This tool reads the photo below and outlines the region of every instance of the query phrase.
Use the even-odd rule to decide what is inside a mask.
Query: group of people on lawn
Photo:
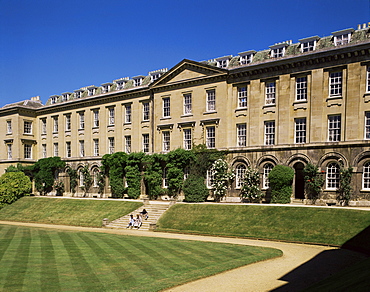
[[[148,211],[147,213],[146,209],[144,209],[138,214],[137,215],[135,219],[132,213],[130,216],[130,217],[128,225],[126,228],[135,228],[139,229],[141,227],[143,219],[147,220],[149,216],[148,215]]]

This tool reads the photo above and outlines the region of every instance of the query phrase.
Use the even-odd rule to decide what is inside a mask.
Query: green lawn
[[[102,219],[107,218],[111,221],[121,217],[144,205],[140,202],[133,202],[110,200],[65,199],[59,198],[24,197],[12,204],[7,206],[0,210],[0,220],[12,221],[29,222],[82,226],[97,227],[102,227]]]
[[[167,211],[160,219],[157,225],[157,230],[162,231],[227,236],[231,236],[303,242],[336,245],[340,246],[353,237],[362,231],[370,225],[370,211],[364,211],[339,208],[314,208],[254,205],[229,205],[207,204],[176,204]]]
[[[88,232],[79,232],[61,231],[38,228],[20,227],[8,225],[0,225],[0,291],[157,291],[251,263],[282,255],[281,251],[275,249],[216,243],[117,235]]]

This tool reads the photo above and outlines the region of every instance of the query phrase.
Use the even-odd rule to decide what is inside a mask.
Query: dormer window
[[[59,96],[55,95],[50,97],[51,101],[51,104],[53,104],[57,103]]]
[[[153,82],[161,77],[162,75],[163,74],[169,70],[167,68],[163,68],[163,69],[152,71],[148,73],[151,78],[151,82]]]
[[[125,83],[124,81],[120,81],[116,82],[117,86],[117,90],[121,90],[124,89]]]
[[[69,98],[71,93],[67,92],[69,93],[63,93],[62,96],[62,101],[67,101]]]
[[[225,57],[217,58],[216,61],[216,66],[220,68],[226,68],[228,67],[231,56],[227,56]]]
[[[320,38],[317,36],[312,37],[299,40],[300,44],[300,49],[302,53],[312,51],[314,51],[316,48],[317,40]]]
[[[338,31],[332,33],[334,36],[334,45],[337,46],[348,44],[351,40],[351,36],[354,30],[355,29],[351,29],[353,28],[349,29]]]
[[[143,77],[144,76],[137,76],[139,77],[135,77],[133,78],[134,82],[134,86],[136,87],[142,85]]]
[[[75,93],[75,97],[78,99],[82,97],[83,91],[84,90],[76,90]]]
[[[95,95],[96,91],[96,87],[94,86],[90,87],[87,88],[88,92],[88,96],[92,96]]]
[[[112,84],[110,83],[104,83],[106,84],[102,84],[102,93],[106,93],[110,91],[111,87]]]
[[[151,75],[151,80],[152,82],[160,78],[161,74],[160,73],[156,73],[156,74]]]
[[[239,53],[238,55],[240,56],[239,63],[241,65],[245,65],[249,64],[253,61],[253,57],[256,52],[257,51],[246,51],[248,52]]]

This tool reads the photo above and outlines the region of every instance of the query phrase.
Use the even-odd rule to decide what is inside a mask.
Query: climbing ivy
[[[150,199],[155,199],[161,195],[165,194],[166,190],[162,188],[163,170],[163,166],[165,159],[165,155],[161,154],[154,154],[152,155],[147,155],[143,158],[144,170],[145,170],[144,175],[145,182],[147,193]]]
[[[127,157],[126,163],[126,167],[124,169],[126,176],[126,181],[128,186],[127,189],[127,194],[129,198],[133,198],[134,199],[138,198],[141,194],[141,168],[143,160],[145,153],[141,152],[137,152],[139,153],[130,153]]]
[[[123,152],[118,152],[111,154],[107,154],[102,157],[102,166],[101,168],[103,173],[108,176],[111,188],[112,197],[117,198],[122,198],[126,190],[124,183],[125,169],[128,155]]]
[[[88,193],[92,185],[93,181],[92,177],[89,171],[89,165],[87,164],[85,165],[84,165],[80,171],[81,171],[84,179],[83,181],[83,185],[81,187],[84,193],[84,197]]]
[[[352,180],[353,168],[351,167],[347,168],[341,167],[340,172],[339,187],[337,191],[337,200],[340,204],[344,206],[348,206],[348,204],[351,198],[352,193],[351,180]]]
[[[70,181],[70,192],[73,194],[75,194],[77,185],[77,179],[78,177],[77,170],[73,169],[72,167],[68,166],[66,170],[67,174],[69,175]]]
[[[231,181],[234,177],[234,173],[233,173],[228,170],[228,166],[226,161],[220,158],[216,160],[213,164],[211,168],[211,172],[213,173],[213,179],[212,184],[213,196],[216,202],[219,202],[226,194],[226,192]]]

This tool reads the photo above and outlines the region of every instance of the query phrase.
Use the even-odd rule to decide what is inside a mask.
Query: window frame
[[[150,151],[150,143],[149,134],[145,133],[146,134],[142,134],[142,149],[144,153],[149,153]]]
[[[331,98],[335,98],[342,97],[343,91],[343,71],[331,71],[333,72],[329,72],[329,97]]]
[[[99,155],[99,139],[93,139],[93,155],[94,157],[98,157]]]
[[[85,128],[85,113],[83,112],[79,112],[79,130],[84,130]]]
[[[12,128],[12,120],[8,120],[6,121],[7,125],[7,129],[6,133],[8,134],[12,134],[13,133]]]
[[[303,144],[307,143],[307,121],[306,117],[301,117],[303,118],[295,118],[294,121],[294,129],[295,127],[294,136],[294,143],[297,144]]]
[[[99,109],[95,109],[94,111],[93,109],[93,128],[98,128],[99,126]]]
[[[8,160],[13,159],[13,146],[12,148],[13,144],[12,143],[8,143],[6,144],[7,146],[7,158]]]
[[[170,131],[162,131],[162,151],[165,152],[169,152],[170,150]]]
[[[126,135],[125,138],[125,152],[129,154],[130,152],[131,154],[132,148],[132,142],[131,135]]]
[[[24,123],[24,134],[28,135],[32,135],[32,130],[33,130],[32,128],[33,124],[32,126],[32,121],[29,121],[25,120]]]
[[[171,116],[170,107],[170,97],[166,97],[162,98],[162,116],[163,118],[167,118]]]
[[[71,141],[66,141],[66,156],[67,158],[71,158],[72,156]]]
[[[149,102],[144,102],[142,103],[143,109],[143,121],[149,121],[150,119],[150,106]]]
[[[340,168],[338,163],[336,162],[329,162],[326,167],[326,171],[325,188],[326,190],[333,191],[337,190],[339,188],[340,172]]]
[[[295,101],[307,101],[308,93],[308,80],[307,76],[299,76],[301,77],[297,77],[295,81],[296,88]]]
[[[183,135],[184,149],[187,150],[191,150],[192,148],[192,129],[190,128],[186,128],[184,129],[183,130]]]
[[[246,123],[236,124],[237,128],[237,147],[246,147],[247,145],[247,128]]]
[[[112,154],[115,153],[115,141],[114,137],[108,137],[108,154]]]
[[[238,86],[237,89],[238,104],[238,108],[247,108],[248,102],[248,90],[247,85],[243,85],[245,86]]]
[[[187,94],[183,94],[184,106],[184,115],[188,115],[192,114],[192,94],[190,93],[185,93]]]
[[[366,140],[370,140],[370,111],[366,112],[365,113],[364,130],[364,139]]]
[[[115,108],[113,107],[109,107],[108,110],[108,126],[114,126],[115,124]]]
[[[265,121],[264,124],[264,145],[268,146],[271,145],[275,145],[276,126],[275,121]]]
[[[214,126],[206,126],[206,145],[207,149],[215,149],[216,147],[216,127]]]
[[[367,161],[363,164],[362,169],[362,180],[361,178],[362,186],[362,190],[369,191],[370,191],[370,161]]]
[[[271,171],[274,167],[274,165],[273,164],[269,162],[270,163],[265,163],[263,166],[262,184],[262,189],[266,190],[270,188],[269,183],[268,176]]]
[[[130,104],[126,104],[125,107],[125,123],[127,124],[131,124],[132,122],[132,105]]]
[[[85,157],[85,141],[83,140],[79,140],[79,149],[80,157]]]
[[[341,125],[342,123],[340,114],[336,115],[329,115],[328,118],[328,142],[340,142],[341,140]]]
[[[267,106],[272,105],[276,105],[276,81],[267,81],[269,82],[265,82],[265,105]]]
[[[65,114],[65,131],[71,131],[71,114]]]
[[[235,189],[241,189],[243,185],[243,179],[245,174],[247,170],[247,166],[243,163],[238,163],[235,168]]]
[[[214,89],[209,89],[211,90],[206,90],[206,111],[209,112],[215,112],[216,110],[216,90]]]
[[[54,157],[59,157],[59,146],[58,142],[54,142],[53,145],[53,153]]]
[[[24,146],[24,159],[32,159],[32,144],[25,143]]]

